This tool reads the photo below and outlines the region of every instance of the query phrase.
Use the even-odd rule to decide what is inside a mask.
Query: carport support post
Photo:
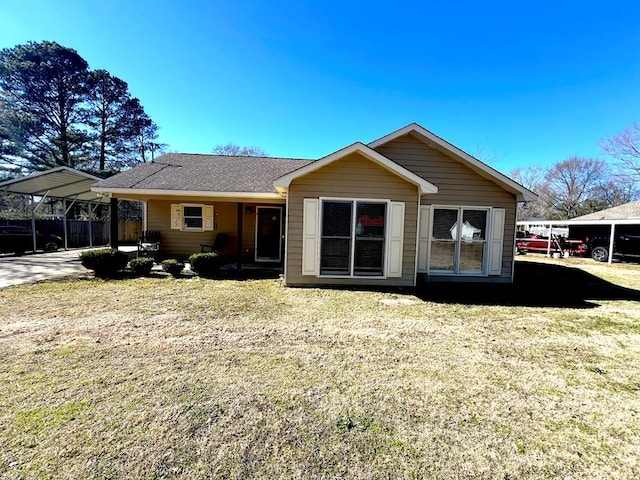
[[[64,246],[65,250],[68,250],[68,242],[67,215],[67,202],[66,198],[63,198],[63,219],[64,241]]]
[[[612,222],[611,226],[609,247],[608,264],[611,265],[612,263],[613,254],[614,250],[615,227],[615,223]]]
[[[33,252],[36,252],[37,246],[36,228],[35,217],[35,204],[34,195],[30,195],[31,202],[30,206],[31,210],[31,220],[32,234],[33,248]]]
[[[88,217],[89,237],[89,247],[93,247],[92,228],[92,217],[93,213],[92,204],[91,202],[88,202],[88,213],[89,213]]]
[[[117,249],[119,245],[118,236],[118,199],[114,197],[110,198],[110,209],[109,213],[110,219],[110,242],[111,248]]]

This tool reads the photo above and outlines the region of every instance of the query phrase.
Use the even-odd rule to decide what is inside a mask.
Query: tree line
[[[640,199],[640,126],[635,123],[612,137],[603,139],[600,145],[605,158],[587,158],[575,156],[558,162],[547,168],[536,166],[521,167],[512,170],[511,177],[539,195],[539,200],[520,205],[518,209],[518,220],[541,219],[549,219],[553,220],[570,219],[608,208],[634,201]]]
[[[36,172],[60,166],[64,166],[99,174],[111,174],[152,159],[157,151],[164,146],[158,142],[158,127],[146,113],[139,99],[132,96],[126,82],[103,69],[90,70],[87,62],[74,50],[49,41],[28,43],[0,50],[0,179]]]
[[[103,69],[90,70],[87,62],[74,50],[49,41],[27,43],[0,50],[0,180],[60,166],[66,166],[89,172],[105,175],[121,171],[152,159],[165,146],[158,142],[158,127],[146,113],[139,99],[132,96],[126,82]],[[638,199],[640,179],[640,127],[635,123],[615,136],[602,140],[601,147],[607,159],[572,157],[558,162],[547,168],[537,166],[521,167],[510,172],[512,178],[539,195],[539,200],[519,206],[518,219],[568,219]],[[242,147],[231,143],[214,147],[214,153],[237,156],[267,156],[260,147]]]

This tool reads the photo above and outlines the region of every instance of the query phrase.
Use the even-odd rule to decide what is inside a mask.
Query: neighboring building
[[[571,219],[574,221],[611,220],[636,220],[639,225],[640,223],[640,200],[609,208]]]
[[[115,197],[145,202],[144,230],[160,230],[162,254],[166,257],[183,257],[200,250],[200,244],[212,244],[218,231],[229,236],[223,255],[239,265],[283,266],[287,285],[346,285],[413,286],[422,281],[512,282],[516,207],[518,202],[535,200],[535,194],[417,124],[412,124],[366,145],[358,142],[316,161],[275,158],[179,154],[169,154],[97,183],[92,190]]]
[[[571,219],[568,223],[571,238],[583,239],[592,247],[599,244],[604,245],[608,244],[606,259],[610,264],[614,257],[607,253],[613,250],[615,255],[619,253],[631,253],[635,256],[640,255],[637,244],[637,239],[640,234],[640,201],[635,201]],[[630,236],[634,239],[630,244]]]
[[[522,231],[541,234],[547,236],[550,229],[556,235],[568,236],[570,239],[583,241],[587,246],[587,252],[595,259],[611,263],[615,255],[623,255],[637,258],[640,254],[638,246],[638,239],[640,235],[640,200],[602,210],[568,220],[531,220],[517,222],[517,227]],[[614,255],[608,255],[613,251]]]

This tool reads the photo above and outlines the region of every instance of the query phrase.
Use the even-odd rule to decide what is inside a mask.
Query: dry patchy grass
[[[243,281],[153,279],[108,281],[82,280],[13,287],[0,291],[0,476],[7,478],[485,478],[505,479],[572,478],[639,478],[640,424],[640,314],[637,301],[599,301],[595,308],[550,308],[434,302],[403,294],[359,291],[281,288],[276,280]]]

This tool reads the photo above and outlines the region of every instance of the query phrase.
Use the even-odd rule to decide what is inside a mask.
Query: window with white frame
[[[487,269],[487,235],[489,216],[489,208],[467,207],[433,207],[429,262],[429,271],[435,273],[466,274],[485,274]]]
[[[384,276],[385,266],[387,205],[387,201],[331,200],[322,200],[320,259],[320,274],[331,276]]]
[[[215,230],[215,220],[214,209],[213,205],[199,204],[171,204],[171,228],[186,231],[193,231],[197,232]]]
[[[203,230],[203,205],[183,205],[182,217],[183,219],[183,229],[187,230],[191,229],[196,230]]]

